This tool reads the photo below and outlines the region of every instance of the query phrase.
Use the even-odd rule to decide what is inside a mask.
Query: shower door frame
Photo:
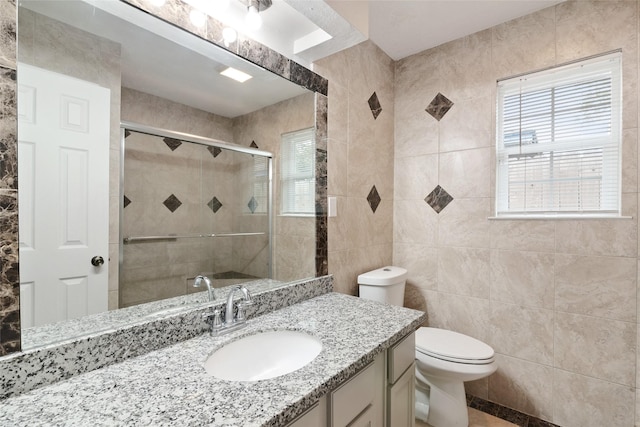
[[[269,279],[273,279],[273,199],[274,195],[273,190],[273,153],[266,151],[242,146],[224,141],[181,132],[174,131],[127,121],[121,121],[120,126],[120,156],[119,179],[119,219],[118,282],[118,288],[120,288],[123,265],[124,239],[122,223],[123,223],[124,177],[125,143],[125,130],[156,136],[176,139],[182,141],[229,150],[246,154],[259,156],[267,158],[268,170],[268,198],[267,202],[268,230],[268,242],[269,262],[268,271]]]

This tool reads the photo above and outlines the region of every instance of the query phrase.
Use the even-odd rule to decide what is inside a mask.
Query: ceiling
[[[122,79],[123,85],[227,117],[242,115],[304,92],[300,87],[219,48],[170,25],[158,25],[159,21],[118,1],[92,0],[76,1],[22,0],[20,5],[120,43],[122,47]],[[273,0],[273,5],[262,13],[264,24],[260,30],[251,32],[243,28],[246,11],[245,0],[231,0],[227,15],[216,18],[263,44],[308,67],[315,61],[369,39],[396,60],[556,4],[564,0]],[[232,82],[218,74],[225,64],[250,73],[254,78],[243,84]],[[210,5],[216,0],[182,0],[191,7]],[[320,29],[332,37],[309,42]]]
[[[426,0],[402,1],[377,0],[367,2],[369,6],[369,38],[393,59],[397,60],[456,39],[460,38],[559,3],[565,0]]]

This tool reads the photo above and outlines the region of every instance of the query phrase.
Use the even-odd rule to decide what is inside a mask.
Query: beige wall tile
[[[620,1],[616,2],[604,1],[569,1],[556,5],[556,20],[557,30],[556,47],[559,64],[560,63],[620,48],[631,53],[638,51],[637,10],[638,6],[636,1]]]
[[[490,198],[471,198],[463,199],[454,199],[445,209],[440,212],[438,219],[438,242],[440,246],[449,246],[489,248],[489,220],[487,219],[490,215]]]
[[[532,252],[524,252],[492,250],[491,255],[491,297],[492,301],[498,301],[531,307],[553,309],[554,287],[554,258],[552,254]]]
[[[464,383],[466,393],[478,397],[482,399],[488,400],[489,386],[489,379],[490,378],[486,377],[481,379]]]
[[[637,129],[627,129],[623,131],[622,160],[622,183],[621,187],[623,193],[637,192],[638,188],[638,133]]]
[[[337,216],[328,218],[328,239],[329,251],[344,251],[349,249],[350,241],[348,235],[350,221],[347,215],[347,197],[336,197],[336,202]]]
[[[636,308],[637,260],[633,258],[609,257],[588,257],[557,254],[555,258],[555,308],[560,311],[626,321],[636,322]]]
[[[553,373],[553,368],[548,366],[530,362],[519,359],[498,354],[496,358],[499,369],[489,378],[489,400],[497,402],[509,407],[545,420],[551,420],[552,416],[554,398],[552,393]]]
[[[438,90],[455,103],[474,98],[484,98],[492,95],[495,82],[492,76],[492,61],[491,54],[492,30],[485,30],[450,42],[440,48],[444,53],[441,73],[447,77],[442,80],[442,88]]]
[[[441,89],[440,83],[441,79],[442,57],[438,48],[396,62],[395,93],[395,158],[416,156],[438,152],[438,122],[431,117],[425,110],[429,104]]]
[[[515,75],[555,65],[555,8],[550,7],[500,25],[493,27],[492,50],[492,58],[495,76],[499,78],[505,78]]]
[[[451,330],[465,334],[487,343],[488,339],[490,320],[490,305],[489,300],[439,292],[436,318],[438,319],[439,327]]]
[[[485,148],[459,151],[444,153],[439,156],[439,184],[450,194],[455,198],[465,198],[490,197],[490,174],[493,172],[489,169],[491,150],[488,146]]]
[[[396,200],[416,199],[423,200],[438,184],[438,155],[420,155],[422,156],[395,158],[395,168],[404,172],[401,174],[396,174],[394,194]]]
[[[631,323],[579,315],[568,314],[557,312],[555,317],[554,348],[554,366],[573,372],[598,378],[624,385],[635,385],[636,341],[636,323]]]
[[[439,291],[488,299],[490,294],[490,249],[460,248],[439,248],[437,254],[437,272],[438,274],[437,287]]]
[[[393,265],[407,269],[407,281],[409,285],[424,289],[436,290],[438,285],[438,254],[436,249],[425,245],[396,243],[393,247]]]
[[[350,282],[357,283],[357,275],[388,265],[391,265],[392,261],[392,245],[384,244],[370,246],[351,249],[348,253],[348,259],[352,266],[350,270],[352,279],[350,279]]]
[[[554,221],[524,220],[491,220],[490,227],[491,248],[502,249],[525,251],[546,252],[555,252],[555,230],[556,224]]]
[[[347,198],[347,216],[348,220],[347,237],[351,247],[366,247],[370,245],[387,244],[391,245],[393,237],[393,223],[388,219],[392,217],[393,205],[390,200],[382,200],[374,213],[367,201],[365,196],[361,198]]]
[[[437,246],[438,214],[423,200],[395,200],[393,222],[394,243],[415,243],[433,247]]]
[[[346,143],[348,138],[349,114],[349,99],[348,88],[330,80],[329,83],[329,92],[331,95],[328,99],[327,131],[329,140],[333,140]]]
[[[638,254],[637,222],[637,195],[633,193],[622,194],[623,215],[630,215],[631,219],[598,220],[594,219],[584,220],[558,221],[556,225],[556,248],[558,253],[567,253],[571,254],[634,257]]]
[[[329,274],[333,274],[334,278],[333,291],[351,295],[357,295],[358,293],[356,277],[355,272],[351,273],[352,266],[349,261],[348,251],[332,251],[330,250],[328,254]]]
[[[366,41],[355,46],[349,50],[349,61],[350,65],[349,86],[350,94],[353,98],[357,98],[357,102],[361,102],[368,108],[367,100],[375,90],[380,100],[384,115],[388,115],[391,120],[393,120],[393,96],[386,100],[383,92],[386,90],[392,95],[394,68],[393,61],[378,47],[372,41]]]
[[[492,345],[495,351],[502,354],[550,366],[553,364],[553,351],[554,347],[553,336],[554,312],[550,310],[531,308],[491,301],[491,318],[489,339],[488,344]]]
[[[634,425],[634,415],[635,391],[631,388],[605,381],[587,377],[558,369],[554,369],[553,388],[554,392],[553,405],[553,422],[564,427],[624,427]]]
[[[348,177],[346,172],[348,167],[348,146],[346,142],[340,142],[336,140],[330,139],[328,141],[328,155],[327,162],[328,186],[327,190],[329,195],[334,196],[346,196],[348,188]]]
[[[492,123],[491,118],[492,106],[495,102],[494,96],[488,96],[460,101],[449,97],[444,93],[454,104],[451,108],[439,123],[439,148],[440,152],[444,152],[476,148],[484,147],[488,147],[494,144],[492,136]]]

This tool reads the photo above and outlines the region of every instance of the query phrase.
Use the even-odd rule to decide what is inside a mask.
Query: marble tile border
[[[0,359],[0,399],[12,396],[134,357],[193,338],[207,332],[208,326],[202,319],[202,315],[209,307],[198,305],[174,314],[146,317],[126,325],[58,343],[13,354]],[[253,294],[254,304],[248,307],[246,313],[247,318],[252,318],[331,292],[333,288],[333,276],[326,276],[287,284],[280,287]],[[224,310],[224,302],[216,301],[213,307]]]
[[[0,95],[1,99],[0,120],[0,230],[2,237],[2,242],[0,246],[0,356],[19,351],[21,347],[20,310],[20,293],[18,259],[18,204],[17,181],[17,136],[16,113],[16,74],[15,69],[0,67]],[[4,16],[4,21],[9,20]]]
[[[561,427],[557,425],[537,418],[498,404],[467,394],[467,406],[504,420],[515,424],[520,427]]]
[[[277,52],[241,34],[238,35],[238,40],[228,46],[224,44],[222,36],[223,24],[209,16],[204,28],[196,28],[189,21],[189,6],[180,0],[169,0],[161,7],[153,6],[149,0],[120,0],[156,17],[168,22],[210,42],[232,53],[250,61],[290,81],[308,89],[326,96],[328,92],[328,80]]]

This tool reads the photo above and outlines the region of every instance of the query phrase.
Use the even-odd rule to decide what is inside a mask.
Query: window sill
[[[622,219],[624,220],[633,219],[633,216],[626,216],[611,214],[533,214],[529,215],[505,215],[488,217],[489,220],[562,220],[581,220],[598,219],[617,220]]]

